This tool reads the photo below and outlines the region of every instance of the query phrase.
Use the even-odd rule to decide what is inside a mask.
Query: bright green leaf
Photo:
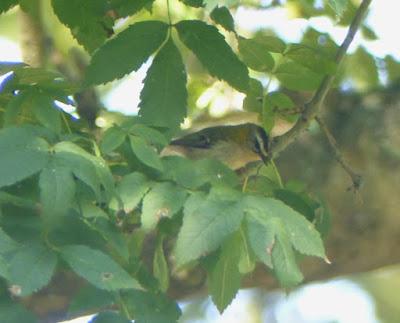
[[[239,45],[239,50],[242,58],[245,64],[250,68],[254,70],[263,72],[272,70],[274,66],[274,60],[272,56],[268,50],[268,46],[264,46],[263,43],[255,41],[254,39],[247,39],[240,36],[238,41]]]
[[[384,59],[388,76],[390,82],[393,83],[399,80],[400,78],[400,63],[398,60],[394,59],[394,57],[390,55],[386,55]]]
[[[246,111],[252,112],[261,113],[262,109],[263,87],[261,82],[255,79],[251,78],[250,77],[249,87],[248,92],[247,90],[246,96],[243,102],[243,109]]]
[[[363,47],[358,47],[356,51],[352,54],[347,56],[345,61],[346,65],[347,72],[352,81],[355,83],[356,87],[365,90],[377,87],[379,83],[379,78],[377,66],[374,57]]]
[[[198,20],[181,21],[175,25],[179,34],[181,41],[193,52],[212,75],[220,79],[224,80],[236,89],[242,92],[246,92],[249,84],[249,77],[247,67],[239,60],[225,40],[215,27]]]
[[[177,128],[187,114],[187,105],[186,72],[179,50],[170,38],[157,54],[148,71],[144,82],[144,86],[140,96],[140,115],[143,116],[144,120],[153,125],[173,128]]]
[[[44,167],[48,160],[49,156],[47,142],[43,139],[35,136],[34,133],[27,128],[17,127],[9,127],[0,130],[0,150],[1,154],[0,163],[0,187],[11,185],[32,175],[38,172]]]
[[[237,202],[215,199],[210,195],[196,208],[185,209],[182,227],[178,235],[175,252],[177,265],[180,266],[207,254],[217,249],[228,235],[232,233],[238,229],[241,223],[243,216],[242,206],[240,201]],[[191,211],[189,214],[185,211]]]
[[[186,198],[186,192],[172,183],[166,182],[164,183],[157,183],[147,195],[143,198],[142,217],[142,225],[145,230],[153,230],[162,218],[170,218],[176,214],[182,207]]]
[[[94,51],[97,48],[107,39],[108,33],[105,17],[107,8],[107,0],[87,0],[83,1],[77,0],[52,0],[53,9],[60,21],[70,28],[72,34],[78,41],[82,45],[90,52]]]
[[[350,0],[328,0],[328,2],[329,6],[333,9],[338,16],[342,16],[348,5],[349,1]]]
[[[62,248],[61,255],[71,268],[79,275],[98,288],[112,291],[116,290],[134,288],[140,288],[138,282],[129,275],[123,268],[107,255],[98,250],[95,250],[83,245],[71,245]]]
[[[11,292],[16,296],[27,296],[47,285],[52,277],[57,262],[57,258],[54,252],[41,244],[35,243],[22,246],[14,252],[9,264],[10,278],[9,280]]]
[[[251,247],[250,243],[250,239],[247,233],[247,229],[246,222],[244,222],[237,233],[235,239],[236,245],[239,250],[239,259],[238,266],[240,274],[245,274],[249,273],[253,271],[255,267],[255,255]]]
[[[235,27],[233,18],[228,8],[224,6],[220,7],[216,6],[212,11],[210,14],[211,19],[216,23],[220,25],[227,30],[230,31],[234,32]]]
[[[65,214],[71,206],[75,193],[75,184],[71,170],[63,166],[59,166],[54,162],[49,164],[41,171],[39,181],[41,202],[44,214],[48,216],[55,216]]]
[[[274,36],[264,35],[256,35],[254,39],[253,37],[254,42],[258,43],[269,52],[278,53],[282,53],[286,50],[286,45],[284,41],[283,41],[279,38]]]
[[[157,244],[153,260],[153,272],[154,276],[158,281],[160,290],[163,292],[167,292],[169,285],[169,272],[168,265],[164,252],[163,243],[163,239],[160,238]]]
[[[221,314],[231,302],[236,295],[240,287],[241,277],[238,266],[238,259],[240,255],[240,250],[234,240],[235,236],[224,243],[222,250],[216,263],[210,271],[208,277],[208,289],[214,303]]]
[[[32,97],[31,104],[32,109],[35,116],[38,121],[45,127],[57,133],[61,132],[61,114],[59,110],[54,103],[54,100],[50,96],[41,94],[37,94]]]
[[[129,137],[132,150],[136,157],[144,164],[157,170],[162,171],[163,169],[163,165],[161,161],[160,157],[155,148],[149,145],[143,138],[131,135]]]
[[[94,53],[90,64],[87,69],[86,84],[99,84],[108,82],[121,77],[133,71],[136,71],[161,45],[167,36],[168,25],[159,21],[144,21],[133,24],[123,31],[107,42]]]

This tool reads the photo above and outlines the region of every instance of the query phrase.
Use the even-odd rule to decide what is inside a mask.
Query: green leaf
[[[275,235],[275,239],[273,243],[272,250],[272,261],[274,272],[277,276],[278,280],[283,287],[288,288],[295,286],[303,280],[303,276],[296,262],[295,256],[290,240],[288,232],[285,230],[285,226],[283,222],[278,218],[271,218],[270,221]]]
[[[36,323],[38,322],[33,313],[29,312],[24,306],[14,300],[6,299],[5,300],[4,296],[0,302],[0,322],[15,323]]]
[[[0,254],[5,254],[9,252],[13,251],[18,247],[18,243],[12,239],[9,235],[4,232],[2,228],[0,228]]]
[[[358,47],[356,51],[352,54],[346,57],[346,71],[351,79],[355,84],[358,89],[366,90],[377,87],[379,84],[379,79],[378,70],[375,61],[374,57],[363,47]]]
[[[386,55],[384,59],[388,76],[390,82],[393,83],[399,80],[400,78],[400,63],[399,61],[394,59],[394,57],[390,55]]]
[[[204,5],[203,0],[179,0],[182,2],[186,5],[191,6],[197,8],[203,7]]]
[[[9,264],[10,278],[9,280],[11,293],[15,296],[27,296],[47,285],[52,277],[57,262],[57,258],[54,252],[43,245],[38,243],[33,243],[22,246],[14,252]]]
[[[256,35],[254,39],[253,37],[254,42],[258,43],[269,52],[278,53],[282,53],[286,50],[286,45],[284,41],[283,41],[279,38],[274,36],[264,35]]]
[[[87,51],[92,52],[106,41],[108,35],[107,22],[105,18],[107,9],[107,0],[87,0],[83,1],[77,0],[52,0],[53,10],[62,23],[69,27],[73,36],[75,37],[80,44],[84,46]]]
[[[153,293],[136,290],[131,290],[129,291],[122,291],[121,294],[126,305],[129,313],[135,313],[135,323],[176,323],[181,314],[181,312],[177,304],[162,294],[153,294]]]
[[[11,185],[32,175],[40,171],[47,163],[49,156],[47,142],[43,139],[35,136],[33,132],[28,128],[14,127],[0,129],[0,149],[1,153],[0,164],[0,187]]]
[[[0,256],[0,276],[8,280],[10,279],[9,263],[8,265],[8,263],[3,256]]]
[[[167,145],[168,145],[168,141],[164,135],[164,134],[157,130],[145,125],[141,124],[135,124],[129,129],[131,134],[138,136],[144,139],[149,143],[154,146],[158,148],[162,148]]]
[[[249,87],[248,92],[247,90],[246,96],[243,102],[243,109],[246,111],[259,113],[261,114],[262,109],[263,87],[261,82],[255,79],[251,78],[250,77]]]
[[[94,53],[90,64],[87,69],[86,80],[86,84],[99,84],[108,82],[121,77],[133,71],[136,71],[150,56],[154,52],[159,48],[166,37],[168,29],[168,25],[159,21],[146,21],[133,24],[123,31],[107,42]]]
[[[198,20],[186,20],[178,22],[175,26],[179,34],[181,40],[198,58],[207,69],[211,75],[223,80],[230,84],[234,88],[242,92],[246,92],[249,84],[249,77],[247,67],[239,60],[225,40],[215,27]]]
[[[280,64],[276,70],[275,75],[281,84],[285,87],[291,90],[300,91],[311,91],[317,89],[320,84],[322,80],[322,75],[317,74],[305,67],[294,62],[288,62]]]
[[[169,182],[157,183],[147,195],[143,198],[142,217],[142,225],[144,229],[148,231],[154,229],[159,221],[163,218],[170,218],[176,214],[182,207],[186,199],[187,194],[184,190]]]
[[[140,96],[140,114],[147,122],[157,126],[164,126],[175,129],[183,120],[187,113],[186,71],[180,54],[178,49],[170,37],[155,57],[144,81],[144,86]]]
[[[291,242],[296,250],[303,254],[326,258],[322,241],[318,232],[311,222],[307,221],[305,217],[277,199],[254,196],[248,196],[245,200],[246,209],[255,219],[261,223],[268,221],[270,217],[279,218],[284,224]]]
[[[268,97],[270,96],[266,96],[263,101],[262,112],[262,127],[266,130],[267,134],[271,132],[275,124],[275,115],[274,106],[272,100]]]
[[[348,5],[349,0],[328,0],[328,2],[329,6],[333,9],[338,16],[342,16],[346,9]]]
[[[197,207],[185,208],[183,223],[182,227],[178,235],[175,252],[177,266],[181,266],[189,262],[207,254],[215,250],[220,246],[227,236],[237,230],[241,223],[244,214],[243,213],[241,201],[236,202],[231,200],[214,199],[210,194],[207,198],[200,201]]]
[[[83,315],[90,312],[95,312],[96,309],[109,307],[114,304],[114,297],[111,292],[100,289],[90,285],[82,288],[78,293],[72,300],[69,306],[68,311],[69,316],[73,316],[75,317]]]
[[[159,171],[163,171],[163,165],[161,161],[160,157],[155,148],[151,146],[147,143],[145,139],[136,136],[130,135],[129,137],[132,150],[135,155],[142,163]]]
[[[308,220],[313,223],[315,216],[314,207],[308,203],[308,202],[304,197],[299,194],[289,190],[283,189],[274,190],[274,196],[304,216]]]
[[[316,73],[321,74],[325,74],[334,75],[337,69],[334,60],[320,52],[320,51],[312,47],[302,44],[291,44],[285,53],[285,57],[289,58],[295,62],[300,64]]]
[[[123,177],[123,178],[117,186],[116,190],[117,194],[121,199],[125,213],[129,213],[135,208],[136,208],[143,197],[148,191],[153,184],[141,173],[136,172],[127,175]],[[114,209],[119,209],[117,200],[113,199],[111,203],[110,207]]]
[[[104,199],[109,200],[114,193],[113,177],[106,163],[101,157],[93,156],[77,145],[71,142],[63,141],[65,142],[60,142],[54,146],[55,156],[55,160],[58,164],[69,168],[75,175],[77,177],[90,187],[91,187],[99,200],[103,200]],[[104,190],[105,196],[102,193],[101,186]]]
[[[136,1],[128,0],[110,0],[110,5],[112,9],[116,10],[118,14],[120,17],[124,17],[132,15],[140,11],[141,9],[146,8],[151,8],[152,4],[153,4],[154,0],[134,0]]]
[[[6,12],[8,10],[12,7],[17,5],[19,1],[17,0],[2,0],[0,3],[0,13]]]
[[[160,290],[165,293],[168,289],[169,285],[169,273],[168,264],[164,253],[163,244],[163,239],[160,238],[158,241],[153,260],[153,273],[154,277],[158,280]]]
[[[118,148],[125,140],[127,134],[120,128],[116,126],[114,126],[108,129],[107,129],[102,138],[100,143],[100,147],[101,151],[105,154],[108,154]]]
[[[139,283],[128,274],[123,268],[107,255],[98,250],[95,250],[83,245],[72,245],[61,248],[61,256],[76,273],[98,288],[112,291],[116,290],[134,288],[140,288]]]
[[[234,32],[235,27],[233,18],[230,12],[227,7],[224,6],[220,7],[216,6],[212,11],[210,14],[211,19],[216,23],[220,25],[225,29],[229,31]]]
[[[56,165],[58,164],[54,162],[49,164],[40,172],[39,184],[41,201],[44,214],[48,216],[56,216],[65,214],[71,206],[75,193],[75,184],[71,170],[67,167]]]
[[[236,295],[240,287],[241,277],[238,266],[238,259],[240,255],[240,250],[234,236],[233,238],[225,242],[223,246],[217,262],[210,271],[208,277],[208,289],[214,303],[217,307],[221,314],[231,302]]]
[[[116,312],[106,311],[107,312],[102,312],[98,314],[93,318],[88,322],[90,323],[129,323],[133,321],[127,319]]]
[[[250,68],[254,70],[264,72],[273,70],[274,64],[274,60],[272,56],[268,50],[268,46],[264,46],[264,44],[253,39],[247,39],[240,36],[238,40],[240,54],[245,64]]]
[[[54,103],[54,99],[49,96],[38,93],[38,94],[32,96],[31,103],[31,107],[34,114],[37,120],[45,127],[52,130],[56,133],[60,133],[61,129],[61,114],[60,112]]]
[[[246,234],[247,232],[246,222],[244,222],[237,233],[235,239],[236,245],[239,250],[239,259],[238,266],[240,274],[245,274],[249,273],[253,271],[255,267],[255,256],[250,244],[250,240],[248,235]]]

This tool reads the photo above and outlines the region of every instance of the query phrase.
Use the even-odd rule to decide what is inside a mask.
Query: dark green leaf
[[[114,302],[114,298],[111,292],[96,288],[93,286],[89,285],[82,288],[78,293],[72,300],[69,306],[68,313],[72,316],[76,317],[85,313],[92,312],[97,309],[101,308],[110,307]]]
[[[140,96],[140,113],[147,122],[157,126],[164,126],[175,129],[183,120],[187,113],[186,107],[187,103],[186,76],[185,68],[179,51],[173,42],[171,37],[157,54],[148,71],[144,83],[144,87]]]
[[[210,271],[208,277],[208,289],[214,303],[217,307],[221,314],[231,302],[236,295],[240,287],[241,277],[238,266],[238,259],[240,255],[239,242],[234,240],[238,237],[234,236],[233,238],[225,242],[223,246],[217,262]]]
[[[317,89],[320,84],[322,79],[321,75],[317,74],[305,67],[294,62],[287,62],[279,65],[275,73],[277,79],[281,82],[283,86],[291,90],[300,91],[311,91]]]
[[[47,142],[41,138],[34,136],[34,133],[28,128],[9,127],[0,130],[0,150],[1,154],[0,163],[0,187],[11,185],[40,171],[47,163],[49,156]]]
[[[86,81],[87,84],[99,84],[108,82],[121,77],[133,71],[136,71],[161,45],[167,36],[168,25],[159,21],[146,21],[133,24],[106,43],[95,52],[90,63],[87,70]]]
[[[49,283],[54,271],[57,262],[57,258],[54,252],[43,245],[36,243],[22,246],[14,252],[12,257],[9,262],[10,278],[9,280],[11,293],[15,296],[27,296],[40,289]]]
[[[199,8],[204,6],[203,0],[180,0],[180,1],[189,6],[196,7],[194,8]]]
[[[127,134],[120,128],[116,126],[110,127],[112,128],[107,129],[102,138],[100,144],[100,148],[104,154],[107,154],[113,151],[117,148],[123,143],[125,139]]]
[[[8,280],[10,279],[9,265],[8,263],[3,256],[0,256],[0,276]]]
[[[216,6],[212,11],[210,14],[211,19],[216,23],[220,25],[227,30],[230,31],[234,32],[235,27],[233,18],[227,7],[224,6],[220,7]]]
[[[135,155],[142,163],[159,171],[163,171],[163,165],[161,161],[160,157],[155,148],[149,145],[143,138],[131,135],[129,137],[132,150]]]
[[[273,70],[274,65],[274,60],[272,56],[268,50],[268,46],[264,46],[264,44],[253,39],[247,39],[240,36],[238,41],[239,45],[239,50],[242,58],[245,64],[250,68],[254,70],[264,72]]]
[[[86,246],[80,245],[71,245],[62,248],[61,255],[68,264],[76,273],[84,278],[98,288],[112,291],[116,290],[134,288],[140,288],[138,282],[134,279],[119,265],[107,255],[100,251],[92,249]]]
[[[48,216],[55,216],[65,214],[71,206],[75,193],[75,184],[71,170],[68,168],[63,166],[59,166],[54,162],[47,165],[41,172],[39,182],[41,201],[44,214]]]
[[[153,263],[153,273],[154,277],[158,280],[160,290],[163,292],[167,292],[169,285],[169,272],[168,265],[164,252],[163,243],[163,239],[160,238],[157,244],[157,246],[154,254]]]
[[[92,319],[88,322],[91,323],[129,323],[133,321],[127,319],[116,312],[106,311],[108,312],[102,312],[98,314]]]
[[[18,4],[19,1],[17,0],[2,0],[0,3],[0,13],[2,13],[8,10],[12,7]]]
[[[167,145],[168,145],[168,141],[164,135],[162,133],[155,129],[145,125],[141,124],[135,124],[129,129],[131,134],[141,137],[146,140],[146,141],[152,145],[156,146],[157,148],[161,148]]]
[[[151,8],[152,4],[153,4],[154,0],[134,0],[136,1],[128,0],[110,0],[110,5],[112,9],[116,10],[117,14],[118,12],[119,17],[124,17],[135,14],[144,8]]]
[[[242,92],[246,92],[249,84],[249,79],[247,67],[239,60],[225,40],[215,27],[198,20],[181,21],[175,25],[178,31],[180,39],[188,48],[194,52],[203,65],[207,68],[211,75],[226,81],[234,88]]]
[[[153,293],[136,290],[129,291],[122,291],[123,302],[127,305],[128,312],[135,313],[135,323],[176,323],[181,314],[181,312],[177,304],[162,294],[153,294]]]
[[[176,214],[182,207],[186,198],[186,192],[172,183],[166,182],[164,183],[157,183],[147,195],[143,198],[142,217],[142,225],[145,230],[153,230],[162,218],[170,218]]]
[[[284,189],[278,189],[274,191],[274,196],[304,216],[308,221],[313,222],[315,215],[314,209],[303,196],[292,191]]]
[[[256,35],[253,39],[254,41],[258,43],[269,52],[279,53],[283,53],[286,49],[286,45],[284,41],[283,41],[279,38],[274,36],[264,35]]]
[[[97,48],[106,40],[108,35],[107,24],[105,17],[107,6],[107,0],[87,0],[83,1],[77,0],[52,0],[52,4],[54,11],[62,23],[69,27],[73,35],[78,41],[82,45],[90,52],[94,51]]]
[[[175,253],[177,266],[180,266],[207,254],[217,249],[228,235],[232,233],[238,229],[241,223],[243,216],[242,205],[240,201],[236,202],[229,200],[215,199],[211,194],[206,199],[201,201],[197,208],[192,207],[189,209],[185,207],[185,212],[182,227],[178,235]]]

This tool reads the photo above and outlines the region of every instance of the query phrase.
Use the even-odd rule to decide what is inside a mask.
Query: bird
[[[265,163],[268,159],[269,136],[263,128],[253,123],[244,123],[236,125],[225,125],[209,127],[193,133],[188,134],[172,140],[167,148],[163,153],[164,156],[169,155],[180,155],[193,160],[208,158],[213,158],[219,160],[227,166],[234,170],[241,169],[251,162],[260,161]]]

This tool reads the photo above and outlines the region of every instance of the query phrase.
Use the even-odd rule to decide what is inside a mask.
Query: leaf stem
[[[277,167],[273,159],[271,159],[270,162],[273,169],[276,177],[278,181],[278,183],[280,188],[284,188],[283,182],[281,176]]]

